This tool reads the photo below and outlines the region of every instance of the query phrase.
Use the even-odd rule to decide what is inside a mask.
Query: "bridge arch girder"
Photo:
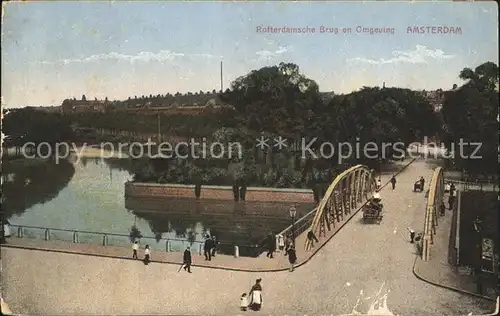
[[[346,170],[337,176],[335,178],[328,188],[320,202],[310,228],[314,235],[320,238],[326,236],[326,232],[332,230],[336,225],[344,220],[344,216],[348,216],[369,198],[376,188],[376,182],[373,171],[365,165],[356,165]],[[313,242],[306,238],[305,246],[306,250],[310,249]]]
[[[434,171],[430,182],[425,215],[423,236],[422,245],[422,256],[423,260],[428,261],[430,254],[430,248],[434,241],[434,236],[436,233],[436,228],[438,224],[438,211],[444,196],[444,169],[438,166]]]

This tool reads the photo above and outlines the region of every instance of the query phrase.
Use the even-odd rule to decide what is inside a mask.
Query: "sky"
[[[116,100],[143,95],[220,90],[220,62],[223,61],[223,88],[228,88],[233,80],[255,69],[285,62],[296,63],[303,74],[317,82],[322,92],[348,93],[364,86],[396,86],[418,90],[449,89],[454,84],[462,84],[457,74],[465,67],[473,68],[487,61],[498,63],[498,25],[497,6],[495,2],[452,2],[444,1],[422,2],[367,1],[361,2],[190,2],[74,2],[34,2],[5,4],[3,13],[1,86],[3,106],[10,108],[31,105],[60,105],[65,98],[81,97]],[[408,33],[408,27],[434,26],[459,27],[462,34]],[[268,27],[315,28],[315,33],[300,34],[266,33],[261,31]],[[372,34],[359,32],[363,28],[393,28],[393,33]],[[339,33],[320,33],[320,26],[333,29],[338,28]]]

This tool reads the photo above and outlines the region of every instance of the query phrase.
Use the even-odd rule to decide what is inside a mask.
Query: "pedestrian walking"
[[[191,273],[190,267],[191,267],[192,262],[191,251],[189,245],[184,252],[183,257],[183,269],[189,273]]]
[[[253,310],[255,311],[259,311],[261,309],[263,301],[262,296],[262,290],[261,281],[262,279],[258,278],[260,279],[257,279],[255,284],[252,287],[250,291],[250,296],[251,294],[249,307]]]
[[[138,259],[138,252],[139,246],[137,241],[135,241],[132,246],[133,252],[133,256],[132,254],[133,259]]]
[[[150,263],[150,249],[149,245],[146,245],[145,247],[145,251],[144,264],[147,265]]]
[[[449,193],[450,191],[450,195],[453,194],[453,196],[456,190],[456,188],[454,184],[454,183],[451,183]]]
[[[283,251],[285,246],[285,243],[284,238],[282,234],[279,234],[277,237],[277,243],[279,251]]]
[[[213,237],[212,235],[213,246],[212,244],[211,256],[214,257],[215,257],[217,249],[217,246],[219,243],[214,235]]]
[[[311,248],[314,248],[314,242],[319,242],[319,241],[315,235],[312,230],[308,232],[307,237],[308,239],[311,243]]]
[[[454,205],[455,198],[454,194],[456,194],[451,192],[453,191],[450,191],[450,194],[448,200],[449,205],[449,209],[452,210]]]
[[[290,265],[291,265],[290,272],[293,272],[294,270],[294,266],[296,262],[297,258],[296,255],[295,246],[292,244],[290,248],[291,249],[288,249],[287,253]]]
[[[285,250],[284,255],[286,256],[292,244],[292,241],[288,236],[285,240]]]
[[[268,252],[266,256],[271,259],[273,258],[273,254],[276,250],[276,242],[274,237],[272,233],[269,233],[267,239],[267,244]]]
[[[396,185],[396,181],[397,183],[395,176],[393,175],[390,180],[390,182],[392,186],[392,190],[394,190]]]
[[[379,190],[380,190],[382,185],[380,176],[377,180],[376,186],[378,191]]]
[[[410,243],[414,243],[415,235],[415,231],[409,227],[407,228],[410,234]]]
[[[444,201],[441,201],[440,208],[440,215],[443,216],[445,215],[446,205],[445,207]]]
[[[213,243],[213,241],[208,234],[204,243],[204,252],[205,260],[207,261],[211,261],[211,251]]]
[[[240,298],[240,310],[242,311],[246,311],[248,307],[248,302],[247,293],[243,293]]]

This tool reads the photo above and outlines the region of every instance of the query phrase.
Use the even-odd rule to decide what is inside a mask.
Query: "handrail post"
[[[23,236],[23,228],[24,227],[20,226],[18,228],[18,238],[22,238]]]
[[[107,246],[108,242],[108,240],[107,235],[104,235],[103,238],[103,246]]]
[[[166,252],[171,252],[171,245],[170,240],[167,239],[166,242]]]
[[[239,248],[236,244],[234,247],[234,257],[237,258],[239,257]]]
[[[50,240],[50,231],[51,230],[47,229],[45,231],[45,240],[48,241]]]
[[[73,236],[73,243],[79,243],[78,236],[78,232],[76,231],[74,231]]]

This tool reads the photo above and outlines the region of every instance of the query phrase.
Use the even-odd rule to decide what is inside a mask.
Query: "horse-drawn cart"
[[[414,183],[414,186],[413,191],[416,192],[422,192],[423,190],[423,183],[420,181],[418,181]]]
[[[382,214],[383,206],[380,202],[380,200],[375,199],[371,199],[363,208],[363,219],[365,223],[369,221],[376,221],[379,225],[383,217]]]

